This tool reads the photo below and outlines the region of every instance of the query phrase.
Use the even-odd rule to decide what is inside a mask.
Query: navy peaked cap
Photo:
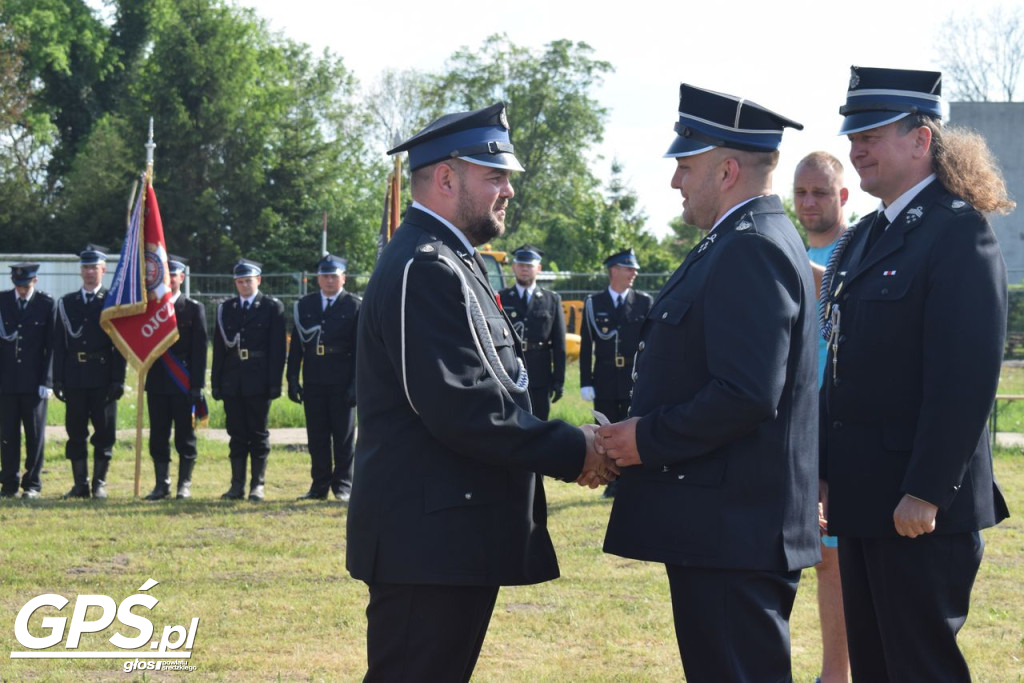
[[[260,263],[245,259],[240,259],[233,268],[233,275],[235,279],[247,277],[260,276],[262,272],[262,264]]]
[[[170,274],[178,274],[186,272],[186,266],[187,260],[179,256],[168,254],[168,269]]]
[[[605,259],[603,263],[606,267],[619,266],[627,267],[639,270],[640,267],[635,253],[634,249],[631,247],[614,254]]]
[[[840,131],[841,135],[856,133],[885,125],[914,114],[926,115],[942,119],[941,72],[851,66],[851,74],[846,102],[838,112],[845,117]]]
[[[96,245],[89,243],[80,254],[80,265],[94,265],[106,262],[108,248],[100,245]]]
[[[680,85],[679,119],[674,128],[677,135],[664,157],[682,157],[695,155],[708,151],[714,147],[722,147],[755,152],[772,152],[780,146],[784,128],[788,126],[802,131],[803,125],[774,112],[756,103],[735,96],[703,89],[684,83]]]
[[[447,114],[435,120],[422,130],[386,153],[391,155],[404,151],[409,152],[409,166],[412,171],[422,167],[448,159],[459,158],[474,164],[516,171],[524,171],[523,167],[514,155],[509,133],[509,127],[503,101],[475,111]]]
[[[11,278],[14,284],[19,286],[28,285],[36,277],[40,264],[38,263],[22,262],[10,266],[11,270]]]
[[[321,259],[318,265],[318,275],[339,275],[346,273],[347,264],[347,260],[328,254]]]
[[[528,264],[540,263],[544,252],[535,246],[528,244],[524,244],[517,248],[514,253],[513,263]]]

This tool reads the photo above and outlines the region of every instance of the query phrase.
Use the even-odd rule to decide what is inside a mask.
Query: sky
[[[458,48],[479,46],[488,35],[505,32],[513,44],[539,49],[553,40],[566,39],[591,45],[594,58],[610,62],[615,70],[591,96],[609,109],[604,141],[595,151],[594,174],[605,179],[613,158],[624,164],[623,177],[637,194],[652,233],[665,235],[668,222],[682,212],[682,197],[668,186],[676,161],[662,158],[674,136],[680,81],[749,99],[804,124],[802,132],[787,129],[782,142],[780,164],[774,175],[774,192],[790,197],[795,166],[805,154],[819,149],[834,153],[847,167],[846,183],[851,191],[846,212],[862,215],[876,208],[879,201],[859,190],[857,174],[848,163],[848,140],[837,135],[841,120],[837,110],[844,103],[851,65],[940,70],[938,47],[949,16],[966,16],[961,0],[932,0],[927,4],[896,0],[860,0],[856,3],[794,0],[719,2],[637,0],[621,3],[568,0],[519,0],[515,3],[415,2],[404,0],[341,2],[334,0],[234,0],[268,21],[271,29],[320,51],[327,47],[368,87],[384,69],[439,70]],[[968,5],[975,15],[987,15],[1001,0],[975,0]],[[509,118],[515,143],[514,109]]]

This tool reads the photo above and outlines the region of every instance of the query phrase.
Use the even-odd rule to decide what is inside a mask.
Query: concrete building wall
[[[1024,103],[1016,102],[1005,103],[993,102],[952,102],[950,106],[950,123],[965,126],[978,132],[983,136],[1000,163],[1011,197],[1019,203],[1017,209],[1006,215],[992,215],[988,217],[998,238],[1007,267],[1009,283],[1015,284],[1024,282],[1024,206],[1024,149]]]

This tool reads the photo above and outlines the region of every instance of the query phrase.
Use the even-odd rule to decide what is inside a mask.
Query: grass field
[[[111,469],[108,501],[61,501],[56,497],[72,483],[59,441],[48,445],[43,499],[0,501],[0,680],[143,680],[187,678],[233,681],[357,681],[365,670],[365,585],[350,578],[344,568],[346,507],[335,503],[293,501],[308,488],[308,456],[300,450],[275,449],[268,468],[265,504],[220,502],[230,476],[226,445],[202,438],[191,501],[148,503],[132,499],[133,454],[131,444],[118,444]],[[669,681],[683,678],[674,641],[664,568],[607,555],[600,550],[610,505],[598,492],[548,481],[550,528],[559,555],[562,578],[537,586],[502,589],[474,681]],[[78,595],[107,595],[118,605],[151,577],[161,583],[147,592],[161,601],[150,612],[136,607],[135,612],[151,618],[157,640],[166,626],[187,625],[199,617],[190,663],[194,673],[123,673],[122,666],[133,657],[103,660],[9,659],[9,652],[26,650],[14,637],[14,622],[23,605],[35,596],[53,592],[74,601]],[[986,557],[975,588],[971,616],[960,638],[976,681],[1023,681],[1024,673],[1024,526],[1019,515],[986,532]],[[820,661],[813,569],[804,572],[792,620],[794,676],[797,681],[813,681]],[[997,475],[1014,513],[1024,513],[1024,453],[1003,449],[996,456]],[[138,632],[115,621],[106,631],[82,634],[79,651],[112,651],[108,639],[118,630],[130,638]],[[588,412],[573,383],[552,413],[580,422]],[[45,607],[30,620],[29,631],[38,638],[49,633],[40,620],[57,612]],[[143,465],[144,491],[153,485],[149,460]],[[93,606],[86,617],[95,620],[101,611]],[[71,603],[58,616],[72,617]],[[64,640],[50,650],[64,651]]]

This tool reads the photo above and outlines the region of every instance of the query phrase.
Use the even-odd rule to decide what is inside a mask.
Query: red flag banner
[[[122,247],[120,258],[101,316],[101,325],[128,362],[139,372],[147,370],[178,338],[176,319],[170,286],[163,227],[155,194],[149,175],[145,173],[142,185],[129,218],[126,238]]]

